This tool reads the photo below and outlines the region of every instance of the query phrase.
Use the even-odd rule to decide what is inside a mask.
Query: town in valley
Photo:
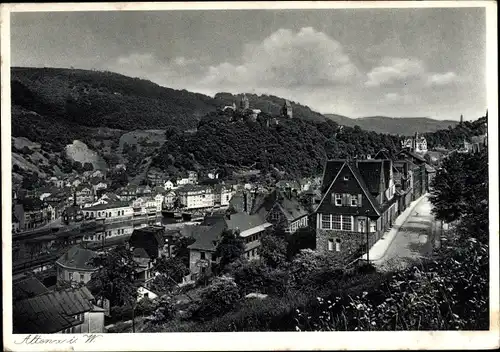
[[[120,72],[116,67],[81,68],[59,61],[51,67],[14,56],[11,72],[12,112],[12,310],[14,334],[87,334],[212,331],[488,330],[488,112],[486,103],[478,98],[478,113],[452,112],[449,118],[371,117],[355,119],[315,111],[314,99],[282,92],[294,80],[292,66],[277,67],[304,44],[307,55],[326,55],[320,47],[332,45],[327,53],[336,56],[339,44],[324,33],[304,24],[300,30],[279,29],[259,44],[247,44],[240,69],[227,62],[194,83],[213,84],[217,94],[191,93],[193,85],[172,88],[146,75],[155,61],[145,54],[118,62],[125,67],[136,60],[143,71]],[[369,107],[376,115],[383,104],[393,104],[415,75],[427,80],[423,88],[445,90],[456,74],[429,72],[407,60],[385,58],[380,66],[368,72],[362,89],[373,91],[392,84],[386,100]],[[216,78],[222,76],[230,83],[234,75],[251,83],[253,64],[265,65],[259,57],[274,59],[272,45],[278,58],[267,71],[273,80],[288,82],[258,95],[250,85],[227,90]],[[339,71],[327,71],[336,64],[344,75],[355,71],[346,51],[316,72],[298,68],[312,97]],[[175,83],[192,65],[182,52],[167,72]],[[12,39],[21,48],[33,38],[27,34]],[[20,24],[31,19],[19,12],[11,21]],[[446,19],[460,28],[460,11]],[[423,105],[413,106],[415,116],[424,116]],[[385,79],[380,77],[392,63],[395,67]],[[467,46],[456,38],[452,47]],[[70,24],[61,19],[61,32]],[[351,105],[364,105],[362,100],[352,100]],[[318,85],[306,83],[315,78],[318,73]],[[429,104],[438,104],[429,92]],[[311,47],[318,40],[317,52]],[[397,90],[398,82],[406,86]]]

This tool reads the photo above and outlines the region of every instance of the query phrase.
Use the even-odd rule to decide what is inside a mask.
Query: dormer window
[[[340,194],[335,194],[335,205],[337,206],[341,206],[342,204],[342,195]]]
[[[351,206],[356,207],[358,206],[358,196],[356,195],[351,195]]]

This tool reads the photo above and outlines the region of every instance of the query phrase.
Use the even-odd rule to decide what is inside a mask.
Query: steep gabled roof
[[[369,191],[368,187],[362,176],[359,172],[359,170],[353,165],[348,164],[350,163],[346,163],[349,168],[355,177],[362,190],[366,197],[369,201],[377,215],[380,215],[380,207],[378,202],[372,195]]]
[[[365,196],[368,200],[374,213],[370,215],[380,215],[380,206],[378,202],[372,195],[364,179],[356,165],[352,163],[345,160],[328,186],[327,191],[323,192],[323,196],[319,204],[318,203],[317,211],[320,211],[321,208],[332,187],[336,181],[339,175],[344,168],[349,168],[354,177]],[[336,170],[337,170],[337,164],[331,164]]]
[[[324,192],[329,188],[332,182],[342,167],[343,167],[345,160],[328,160],[326,163],[323,175],[323,179],[322,184],[321,191]]]
[[[380,184],[384,166],[383,164],[383,160],[377,159],[371,159],[369,160],[358,160],[356,163],[357,168],[365,183],[368,188],[369,192],[373,194],[380,194]]]

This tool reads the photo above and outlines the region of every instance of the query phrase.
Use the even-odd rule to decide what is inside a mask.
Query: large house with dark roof
[[[96,306],[94,297],[86,287],[72,288],[59,291],[49,291],[43,292],[32,297],[15,302],[13,306],[13,333],[30,334],[69,333],[100,333],[104,332],[104,310]]]
[[[251,215],[245,212],[235,213],[228,212],[225,214],[215,214],[211,216],[206,216],[203,222],[198,226],[192,227],[191,236],[195,238],[195,242],[189,246],[190,254],[190,280],[194,280],[202,273],[210,272],[213,264],[217,262],[215,252],[218,244],[224,231],[229,230],[236,231],[244,241],[245,245],[245,250],[244,257],[249,260],[258,259],[259,255],[260,239],[267,229],[271,228],[272,224],[268,222],[258,214]]]
[[[393,175],[392,159],[370,159],[368,160],[331,160],[326,163],[323,179],[322,190],[323,197],[316,211],[316,248],[320,251],[329,251],[347,260],[359,254],[362,250],[366,250],[368,236],[370,246],[381,237],[382,233],[388,229],[397,216],[398,206]]]
[[[294,233],[300,228],[308,227],[308,220],[309,212],[306,207],[299,199],[295,192],[288,186],[285,190],[276,188],[268,194],[244,191],[242,195],[244,212],[245,210],[251,214],[257,214],[277,228],[283,228],[288,233]]]
[[[77,282],[85,284],[90,281],[92,273],[98,269],[88,262],[98,254],[91,250],[84,248],[80,245],[76,245],[72,247],[56,261],[57,277],[57,283],[66,282]]]

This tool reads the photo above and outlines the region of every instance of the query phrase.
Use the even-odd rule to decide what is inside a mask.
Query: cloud
[[[419,95],[408,92],[401,93],[397,92],[392,92],[388,93],[385,93],[383,101],[391,105],[403,104],[404,105],[418,104],[422,102],[422,98]]]
[[[207,85],[277,87],[318,86],[326,86],[346,83],[359,74],[356,66],[352,63],[340,44],[329,36],[310,27],[306,27],[295,33],[287,29],[280,29],[260,42],[246,45],[240,63],[234,64],[226,62],[210,67],[206,76],[201,83]]]
[[[427,85],[432,86],[439,86],[448,85],[457,81],[458,77],[455,73],[450,71],[451,72],[441,73],[437,73],[429,74],[429,75],[427,79]]]
[[[406,81],[410,79],[421,77],[425,74],[425,66],[421,60],[409,58],[401,58],[387,57],[382,60],[381,66],[372,69],[367,75],[368,80],[365,82],[365,86],[370,87],[377,87],[383,85],[399,82]]]

